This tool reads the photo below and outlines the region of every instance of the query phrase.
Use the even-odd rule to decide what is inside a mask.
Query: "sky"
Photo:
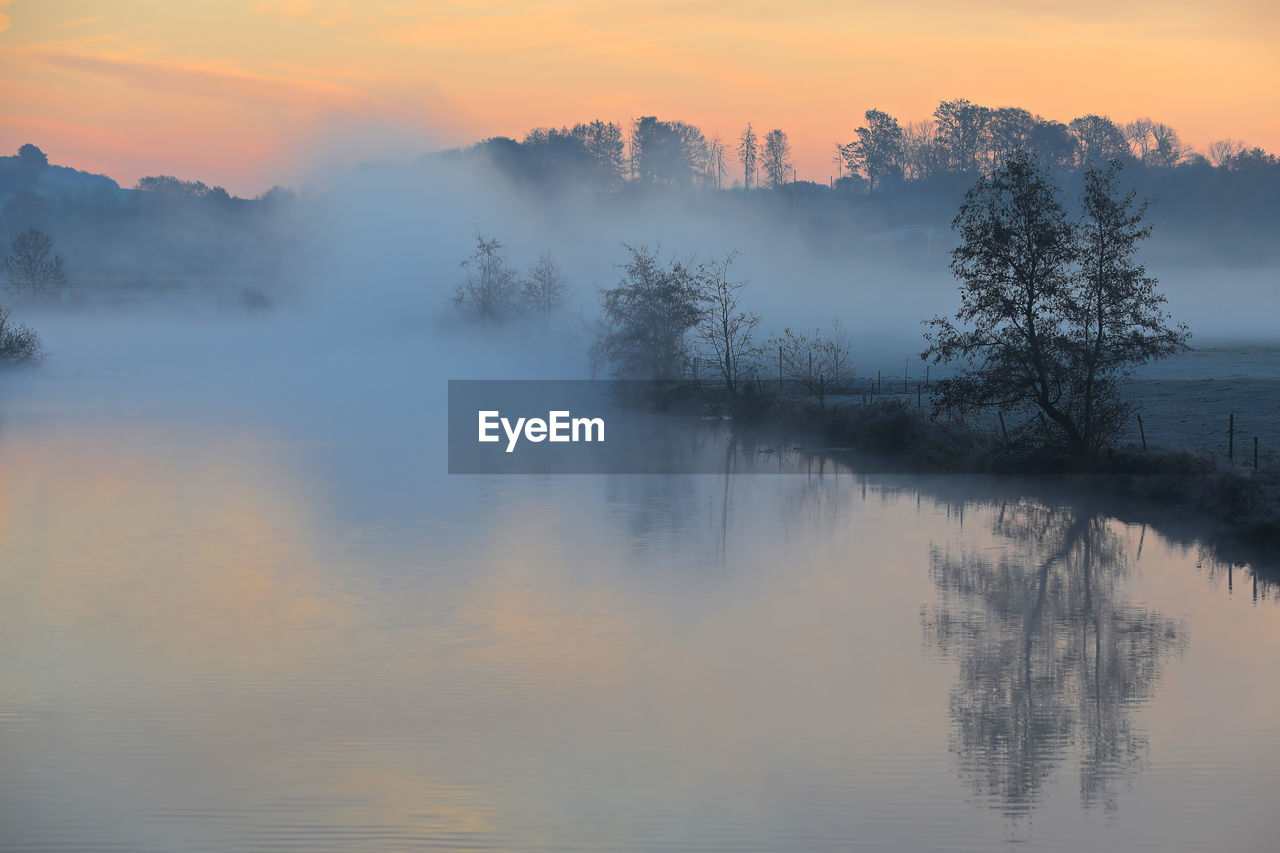
[[[835,146],[852,138],[866,108],[882,108],[904,121],[927,119],[940,100],[963,97],[988,106],[1021,106],[1057,121],[1095,112],[1122,122],[1143,115],[1168,123],[1198,150],[1223,137],[1280,152],[1280,10],[1274,0],[1240,0],[1216,3],[995,0],[964,4],[943,0],[862,3],[834,0],[696,0],[511,2],[507,0],[180,0],[0,0],[0,152],[32,141],[58,163],[109,175],[129,187],[142,175],[166,174],[223,186],[237,195],[256,195],[276,183],[304,185],[326,170],[372,159],[400,159],[494,135],[522,136],[528,129],[600,118],[624,123],[648,114],[698,124],[708,135],[734,139],[748,120],[758,129],[782,128],[790,137],[799,178],[825,181],[835,173]]]

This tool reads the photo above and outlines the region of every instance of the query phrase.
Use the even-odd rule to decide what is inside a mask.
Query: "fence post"
[[[1253,439],[1253,466],[1257,472],[1258,467],[1259,451],[1258,453],[1259,445],[1259,438],[1255,435]]]
[[[922,407],[922,387],[919,383],[917,386],[917,407],[918,409]]]
[[[782,349],[781,345],[778,346],[778,386],[781,394],[783,384]]]
[[[1139,413],[1137,417],[1142,444],[1142,448],[1145,453],[1147,450],[1147,442],[1145,436],[1145,431],[1141,415]]]
[[[904,394],[908,392],[909,362],[909,358],[904,360]]]
[[[877,372],[876,391],[879,392],[881,384],[881,372],[879,369]]]
[[[1229,414],[1229,446],[1228,459],[1233,461],[1234,453],[1234,414]]]
[[[925,387],[929,387],[930,382],[929,377],[929,366],[930,365],[926,364]]]
[[[1002,433],[1004,440],[1007,441],[1008,439],[1006,426],[1002,411],[997,412]]]

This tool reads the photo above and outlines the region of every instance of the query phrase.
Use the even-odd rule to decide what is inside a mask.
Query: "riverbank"
[[[1067,478],[1094,493],[1169,507],[1196,518],[1214,545],[1232,554],[1244,549],[1280,566],[1280,471],[1265,467],[1258,469],[1227,468],[1208,454],[1172,449],[1148,450],[1122,445],[1086,461],[1057,450],[962,423],[933,418],[916,400],[903,397],[830,402],[823,407],[801,398],[747,395],[730,407],[727,400],[709,401],[711,407],[729,415],[735,431],[744,437],[758,439],[784,434],[829,451],[835,449],[852,454],[859,470],[926,474],[1048,475]]]

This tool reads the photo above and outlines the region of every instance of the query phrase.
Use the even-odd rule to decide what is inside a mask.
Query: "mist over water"
[[[1257,672],[1280,652],[1275,591],[1254,567],[1220,564],[1210,550],[1029,486],[959,478],[866,478],[829,461],[795,476],[462,478],[446,475],[446,381],[455,378],[586,378],[598,288],[616,284],[625,240],[708,261],[741,250],[733,269],[766,333],[843,321],[860,376],[919,369],[920,320],[956,307],[944,232],[922,257],[810,232],[777,211],[714,215],[678,194],[624,205],[577,195],[539,201],[488,178],[426,167],[359,170],[290,213],[300,243],[276,280],[260,283],[269,307],[240,304],[234,293],[24,309],[51,353],[39,368],[0,375],[0,796],[0,848],[65,850],[458,849],[599,850],[984,850],[1010,840],[1038,849],[1262,850],[1272,836],[1280,744],[1274,683]],[[1274,270],[1162,268],[1158,241],[1147,262],[1199,343],[1236,348],[1207,364],[1193,355],[1158,368],[1274,378],[1276,359],[1237,344],[1276,344]],[[519,269],[549,250],[577,289],[564,316],[494,328],[463,322],[449,303],[478,230],[501,239]]]

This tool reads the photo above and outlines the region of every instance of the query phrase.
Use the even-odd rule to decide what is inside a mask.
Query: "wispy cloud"
[[[216,63],[144,58],[96,53],[66,51],[46,46],[34,46],[22,50],[22,54],[34,62],[89,75],[112,77],[146,89],[177,92],[186,95],[245,101],[280,101],[317,100],[351,109],[372,101],[368,93],[344,84],[322,79],[262,74]]]

